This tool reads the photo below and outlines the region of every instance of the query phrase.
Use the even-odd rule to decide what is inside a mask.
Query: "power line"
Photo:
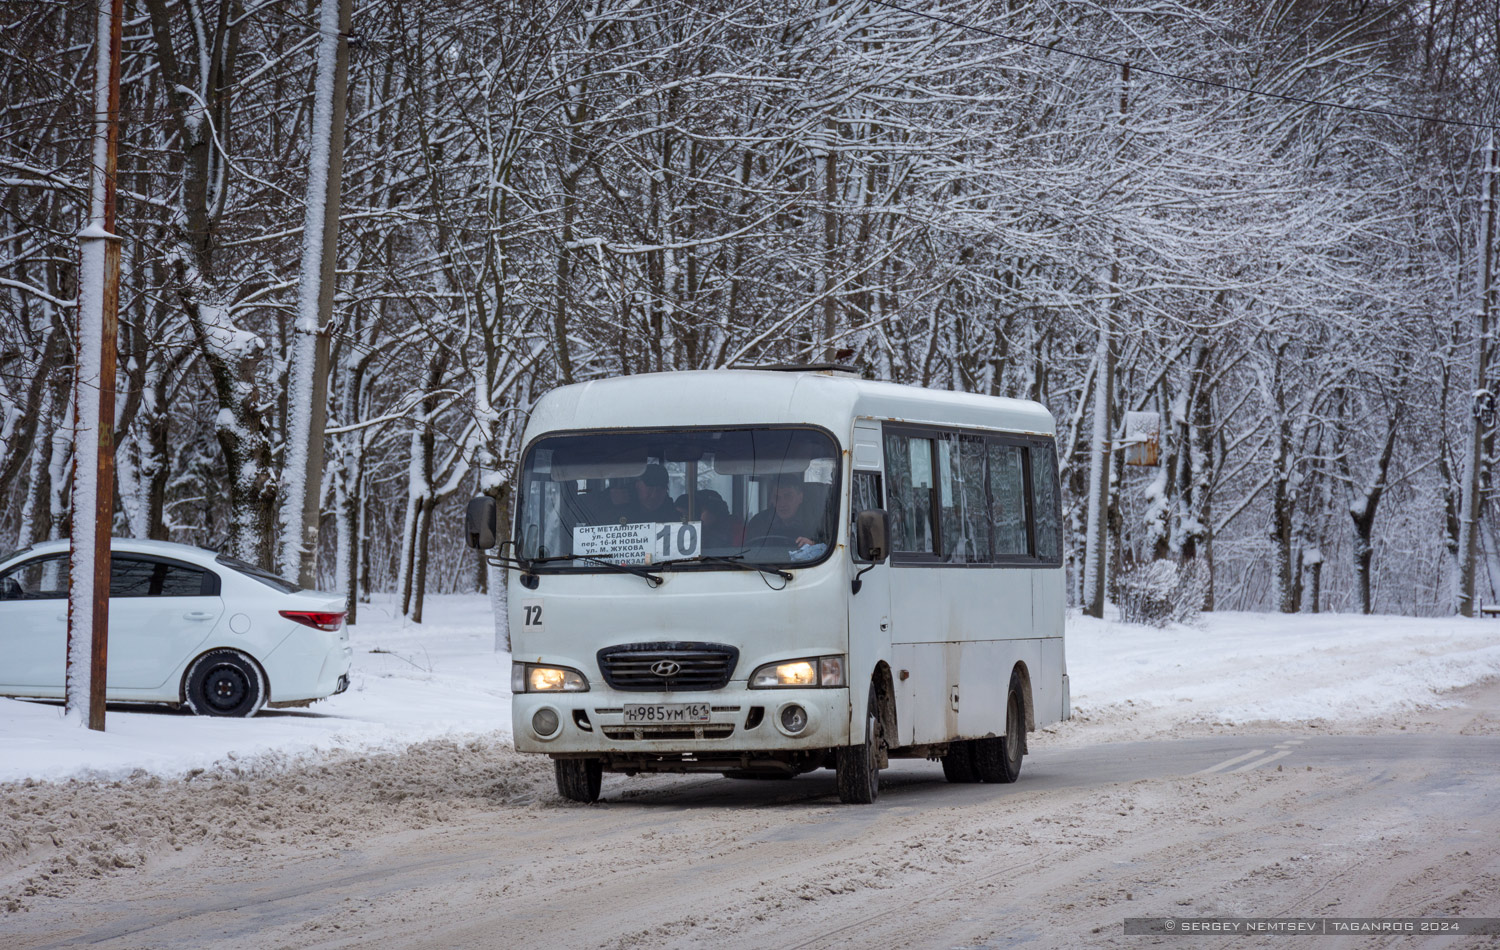
[[[1482,123],[1352,105],[1273,92],[1171,72],[1064,47],[1033,41],[883,0],[870,0],[874,4],[928,20],[1049,52],[1053,52],[1103,65],[1134,70],[1178,82],[1205,86],[1306,105],[1321,106],[1351,112],[1495,131],[1500,131],[1500,126]]]

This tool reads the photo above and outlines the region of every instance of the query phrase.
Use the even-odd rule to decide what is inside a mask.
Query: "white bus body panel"
[[[615,747],[603,736],[602,727],[623,725],[623,703],[710,703],[714,708],[711,724],[736,724],[735,734],[724,740],[693,740],[693,748],[798,750],[849,744],[849,697],[847,689],[748,690],[748,675],[766,663],[848,652],[846,609],[849,581],[838,557],[799,573],[787,590],[770,590],[783,582],[748,571],[662,573],[663,585],[652,590],[642,578],[626,574],[544,575],[536,592],[514,584],[509,593],[509,621],[512,632],[524,630],[524,604],[542,606],[544,633],[513,633],[513,661],[566,666],[584,673],[592,687],[589,692],[516,695],[513,702],[515,739],[519,751],[556,753],[596,751],[607,746],[629,754],[677,750],[683,740],[633,740]],[[615,692],[607,687],[598,664],[597,650],[611,645],[660,641],[723,642],[741,651],[734,674],[724,689],[701,692]],[[813,722],[796,738],[784,735],[771,721],[775,708],[794,700],[808,707]],[[543,705],[559,710],[565,727],[556,738],[542,740],[531,728],[532,715]],[[766,706],[766,717],[756,729],[743,729],[750,706]],[[592,733],[574,727],[573,711],[583,710],[594,727]]]
[[[934,390],[825,374],[742,371],[695,371],[617,377],[565,386],[547,393],[534,407],[523,439],[528,444],[543,433],[571,430],[798,424],[818,425],[834,433],[847,451],[853,422],[858,416],[880,420],[960,426],[1051,436],[1055,428],[1051,414],[1041,405],[1027,401]]]

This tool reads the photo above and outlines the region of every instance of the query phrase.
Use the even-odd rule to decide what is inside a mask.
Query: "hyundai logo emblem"
[[[680,672],[681,668],[680,664],[674,661],[668,660],[662,660],[657,662],[650,667],[651,672],[660,677],[665,678],[670,678],[676,675]]]

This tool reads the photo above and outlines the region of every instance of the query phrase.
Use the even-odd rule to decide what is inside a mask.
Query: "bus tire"
[[[975,756],[975,743],[969,739],[950,742],[947,754],[940,757],[945,779],[950,783],[972,783],[980,781],[980,776],[977,768]]]
[[[558,792],[564,799],[584,803],[594,803],[599,799],[602,783],[602,761],[598,759],[558,759],[554,761]]]
[[[1013,673],[1008,691],[1005,736],[975,740],[975,762],[980,777],[985,783],[1014,783],[1020,774],[1025,748],[1025,715],[1018,675]]]
[[[840,802],[847,804],[870,804],[877,800],[879,792],[879,766],[883,728],[878,712],[875,689],[872,684],[868,699],[864,743],[838,748],[835,755],[836,780]]]

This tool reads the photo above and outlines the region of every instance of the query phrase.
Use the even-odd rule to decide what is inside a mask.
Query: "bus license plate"
[[[675,704],[624,704],[624,724],[631,725],[701,723],[710,722],[710,705],[706,703],[679,703]]]

